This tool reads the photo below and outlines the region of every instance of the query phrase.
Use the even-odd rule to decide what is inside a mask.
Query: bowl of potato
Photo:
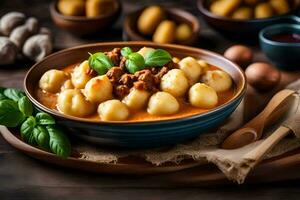
[[[244,96],[246,89],[246,81],[242,70],[235,64],[220,55],[206,50],[178,45],[170,45],[147,42],[111,42],[85,45],[68,49],[52,54],[42,61],[34,65],[28,72],[24,81],[24,86],[27,96],[37,109],[52,115],[60,125],[66,128],[66,132],[88,142],[104,146],[111,146],[125,148],[141,148],[160,147],[180,143],[195,138],[210,129],[215,128],[227,119],[240,103]]]
[[[198,7],[201,14],[208,23],[214,28],[222,33],[223,35],[240,39],[254,38],[258,38],[258,32],[267,26],[279,23],[299,23],[299,18],[294,15],[299,9],[300,1],[296,0],[198,0]]]
[[[197,18],[191,14],[181,9],[175,8],[170,8],[159,6],[154,5],[154,6],[145,7],[138,10],[129,14],[126,18],[124,22],[124,35],[126,40],[145,41],[152,41],[158,43],[175,43],[185,45],[192,45],[196,43],[198,39],[200,29],[200,25]]]
[[[111,27],[118,18],[120,14],[121,10],[121,3],[117,0],[57,0],[50,5],[50,12],[52,19],[57,26],[70,32],[77,35],[85,35],[94,34],[98,32],[102,29],[107,27]]]

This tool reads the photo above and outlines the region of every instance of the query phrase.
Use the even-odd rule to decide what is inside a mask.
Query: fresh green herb
[[[26,96],[24,96],[18,100],[18,107],[21,112],[27,117],[32,115],[33,111],[33,107],[32,104]]]
[[[125,47],[121,49],[121,55],[124,57],[128,58],[128,56],[132,53],[133,53],[132,49],[129,47]]]
[[[51,125],[55,124],[55,121],[53,117],[46,113],[40,112],[41,113],[37,113],[36,118],[36,123],[39,125]]]
[[[8,88],[9,89],[5,89],[3,92],[4,95],[8,98],[16,102],[24,96],[25,96],[25,93],[21,91],[16,89]]]
[[[35,145],[36,143],[35,137],[34,136],[33,131],[36,125],[36,121],[34,117],[32,116],[30,116],[24,121],[20,128],[20,131],[22,139],[26,142],[32,145]]]
[[[112,61],[103,53],[101,52],[97,52],[99,53],[91,54],[90,55],[88,62],[89,60],[89,66],[93,69],[100,75],[104,75],[113,65]]]
[[[25,118],[24,114],[19,110],[18,105],[17,103],[11,100],[5,99],[7,100],[1,100],[0,103],[0,124],[9,127],[15,127],[21,124],[22,122]]]
[[[7,99],[7,98],[4,94],[0,93],[0,101],[3,100]]]
[[[161,49],[157,49],[152,51],[151,51],[146,54],[145,57],[145,62],[146,66],[151,67],[155,67],[159,66],[159,67],[163,66],[172,60],[172,56],[166,51]]]
[[[133,74],[138,71],[143,70],[145,67],[145,61],[143,57],[143,56],[138,53],[131,53],[128,57],[125,64],[127,70],[132,74]]]
[[[55,153],[57,155],[65,158],[69,156],[71,153],[71,145],[67,137],[63,134],[61,130],[51,125],[47,126],[46,127],[46,128],[48,131],[50,137],[50,141],[49,143],[51,151]]]
[[[50,139],[49,134],[46,128],[42,126],[38,126],[40,125],[36,126],[33,130],[33,134],[35,141],[39,147],[40,147],[46,150],[49,150],[49,141]]]

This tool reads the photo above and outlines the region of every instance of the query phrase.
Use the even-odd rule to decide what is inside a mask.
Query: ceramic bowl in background
[[[272,40],[274,36],[282,34],[288,34],[293,33],[300,34],[300,24],[278,24],[276,25],[270,26],[262,30],[259,35],[261,49],[262,49],[272,63],[273,62],[278,68],[285,70],[300,70],[300,43],[280,42]]]
[[[198,19],[194,16],[186,11],[176,8],[172,8],[162,7],[166,13],[168,19],[175,21],[177,23],[185,23],[190,26],[192,30],[192,34],[190,38],[184,41],[178,42],[176,43],[183,45],[195,45],[198,40],[200,29],[200,25]],[[138,10],[131,13],[126,16],[123,27],[124,34],[125,40],[134,41],[150,41],[153,39],[150,37],[148,37],[141,34],[137,29],[137,22],[139,17],[145,8],[142,8]]]
[[[75,135],[83,140],[104,146],[110,146],[126,148],[141,148],[160,147],[180,143],[195,138],[210,129],[218,127],[223,122],[227,119],[240,103],[246,91],[246,81],[242,70],[235,64],[218,54],[208,51],[200,49],[177,45],[162,45],[149,42],[113,42],[111,43],[103,43],[86,45],[64,50],[51,55],[46,58],[32,67],[27,74],[24,81],[24,87],[27,95],[36,108],[50,114],[56,118],[57,122],[67,129],[70,135]],[[129,46],[135,51],[145,46],[155,48],[161,48],[169,51],[172,56],[180,57],[192,56],[196,58],[200,58],[205,60],[209,63],[217,66],[229,73],[233,80],[235,85],[235,95],[231,100],[224,104],[213,109],[208,112],[187,117],[168,120],[137,122],[99,122],[65,115],[55,110],[49,109],[37,101],[35,91],[39,81],[44,72],[50,69],[61,69],[66,66],[83,61],[88,58],[88,52],[92,53],[102,51],[109,51],[116,47],[124,47]]]
[[[59,27],[68,31],[72,33],[80,36],[94,34],[108,27],[112,27],[114,23],[118,18],[121,12],[121,4],[119,0],[116,0],[116,8],[111,12],[105,15],[103,15],[96,17],[90,18],[83,16],[66,16],[62,14],[58,11],[57,6],[58,1],[54,1],[50,6],[50,11],[51,17],[54,23]]]

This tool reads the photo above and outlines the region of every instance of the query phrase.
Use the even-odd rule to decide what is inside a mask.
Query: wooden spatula
[[[261,113],[247,123],[241,128],[236,131],[226,138],[222,145],[222,148],[227,149],[232,149],[239,148],[246,145],[258,140],[261,138],[263,131],[268,124],[270,124],[284,114],[284,113],[289,105],[286,103],[290,96],[296,93],[294,92],[296,91],[285,89],[274,95],[265,108]]]

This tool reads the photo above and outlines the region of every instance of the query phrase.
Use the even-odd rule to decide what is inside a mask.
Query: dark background
[[[13,199],[58,199],[56,200],[67,199],[73,200],[80,199],[109,199],[124,200],[128,199],[133,200],[153,200],[168,199],[173,200],[192,199],[226,199],[230,200],[247,199],[300,199],[300,185],[297,181],[291,182],[255,185],[245,185],[241,186],[233,185],[224,187],[219,186],[206,188],[174,188],[163,182],[159,176],[148,176],[144,177],[100,175],[77,171],[50,165],[33,159],[15,150],[11,147],[0,137],[0,200]],[[48,9],[50,1],[44,0],[0,0],[0,15],[13,10],[21,11],[38,18],[43,26],[49,27],[54,32],[55,38],[55,49],[57,50],[68,47],[75,46],[79,44],[104,41],[115,41],[122,40],[122,23],[125,14],[141,6],[157,3],[160,4],[180,7],[189,11],[197,16],[201,23],[201,38],[197,46],[222,53],[225,49],[234,43],[223,38],[221,34],[217,34],[206,26],[204,22],[200,19],[195,0],[185,0],[179,1],[161,0],[157,1],[143,0],[136,1],[122,0],[124,13],[112,30],[107,29],[103,30],[101,34],[86,38],[77,38],[64,31],[60,30],[53,25],[50,17]],[[22,88],[22,83],[25,73],[33,63],[24,62],[26,63],[18,63],[8,69],[0,69],[0,85],[2,86]],[[265,58],[257,46],[252,46],[255,50],[255,60],[265,60]]]

